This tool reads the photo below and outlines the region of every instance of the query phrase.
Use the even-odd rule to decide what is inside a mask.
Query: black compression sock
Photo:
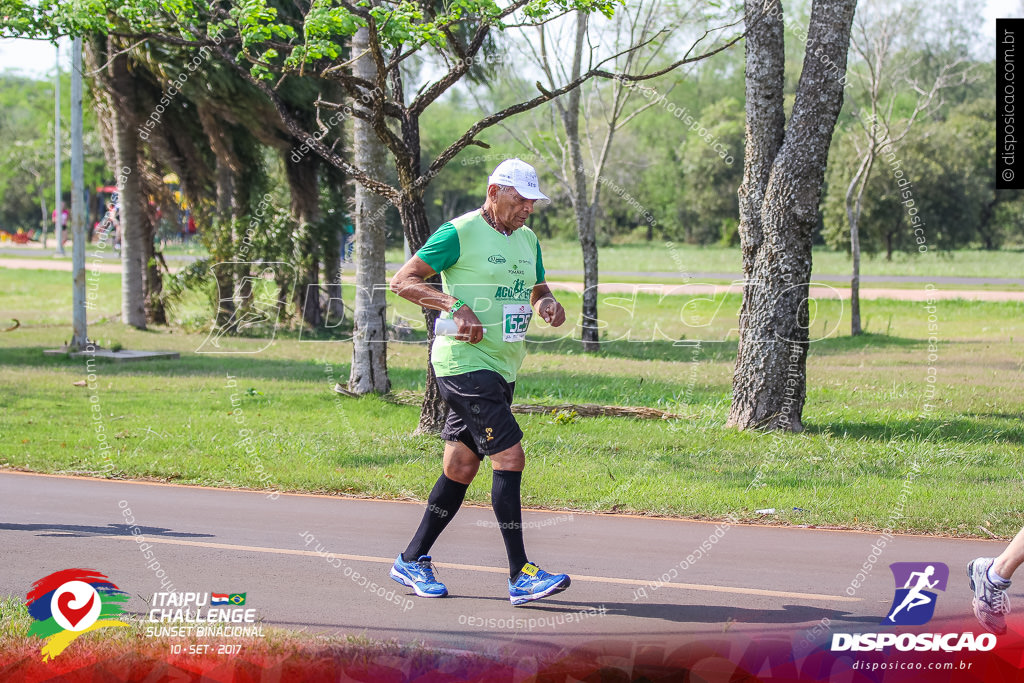
[[[515,578],[527,561],[523,540],[520,492],[522,472],[514,471],[494,470],[492,482],[492,505],[505,544],[508,557],[511,578]]]
[[[408,547],[402,554],[403,561],[414,562],[421,556],[428,554],[433,544],[460,507],[469,485],[449,479],[442,473],[428,497],[428,506],[423,515],[420,525]]]

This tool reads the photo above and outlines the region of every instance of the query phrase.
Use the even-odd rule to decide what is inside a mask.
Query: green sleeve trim
[[[537,245],[536,253],[537,251],[536,264],[536,280],[538,283],[545,282],[545,278],[546,274],[542,259],[541,248],[538,240]]]
[[[446,222],[435,231],[423,246],[415,254],[428,265],[438,274],[449,268],[459,260],[460,254],[460,242],[456,227],[450,222]]]

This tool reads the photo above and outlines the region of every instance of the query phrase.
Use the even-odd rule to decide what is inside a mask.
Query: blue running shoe
[[[570,586],[571,581],[569,576],[565,574],[551,574],[542,570],[535,564],[527,562],[514,581],[509,578],[509,592],[511,604],[517,606],[561,592]]]
[[[421,556],[414,562],[405,562],[401,554],[397,558],[390,572],[391,578],[400,583],[412,588],[418,596],[428,598],[443,597],[448,594],[446,586],[435,579],[430,556],[425,555]]]

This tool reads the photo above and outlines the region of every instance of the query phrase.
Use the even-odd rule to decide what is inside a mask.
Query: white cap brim
[[[512,187],[523,197],[527,199],[550,201],[550,198],[538,190],[525,186],[519,186],[509,182],[509,178],[496,178],[492,175],[488,180],[488,185],[494,185]]]
[[[541,200],[550,201],[549,197],[538,190],[536,190],[529,188],[522,188],[513,186],[520,195],[527,199],[534,200]]]

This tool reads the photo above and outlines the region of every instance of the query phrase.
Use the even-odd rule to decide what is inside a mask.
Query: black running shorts
[[[447,441],[459,441],[471,449],[482,460],[484,456],[501,452],[521,442],[523,434],[511,411],[515,383],[508,383],[499,373],[489,370],[478,370],[463,374],[436,378],[440,394],[449,406],[449,413],[440,437]]]

